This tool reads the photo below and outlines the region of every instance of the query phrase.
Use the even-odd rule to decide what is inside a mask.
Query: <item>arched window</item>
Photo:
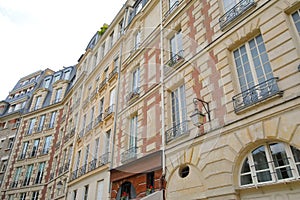
[[[240,185],[242,186],[255,185],[263,183],[270,183],[279,182],[285,180],[300,178],[300,151],[294,147],[284,143],[275,143],[269,143],[260,146],[255,149],[248,154],[243,163],[240,170]]]

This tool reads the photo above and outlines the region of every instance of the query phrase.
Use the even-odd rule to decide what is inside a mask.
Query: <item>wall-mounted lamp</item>
[[[199,110],[197,104],[198,106],[198,101],[199,103],[200,101],[203,106],[205,110],[208,115],[208,121],[210,121],[211,120],[210,115],[209,104],[206,102],[200,99],[196,98],[195,99],[194,97],[193,102],[195,106],[195,109],[192,115],[190,116],[194,125],[198,127],[199,127],[204,124],[204,122],[205,114],[204,114],[200,111]]]

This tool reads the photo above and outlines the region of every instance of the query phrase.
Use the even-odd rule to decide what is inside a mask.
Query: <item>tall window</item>
[[[124,22],[123,18],[119,23],[118,31],[119,29],[118,37],[122,37],[121,36],[123,33],[123,20]]]
[[[292,18],[294,22],[296,28],[299,35],[300,37],[300,10],[298,10],[292,14]]]
[[[71,71],[69,68],[68,70],[64,71],[64,78],[65,80],[69,80]]]
[[[108,130],[105,135],[104,144],[104,153],[107,154],[109,153],[110,149],[110,140],[111,130]]]
[[[39,132],[43,130],[43,126],[45,121],[45,117],[47,116],[43,115],[40,117],[40,119],[37,131]]]
[[[98,181],[97,184],[97,198],[96,196],[97,199],[95,200],[102,200],[103,198],[102,199],[103,193],[103,181]]]
[[[119,65],[119,57],[116,57],[114,60],[114,69],[117,69]]]
[[[49,88],[51,79],[50,77],[49,77],[45,79],[44,82],[44,86],[45,88]]]
[[[15,187],[17,186],[21,172],[22,167],[17,167],[16,170],[14,178],[14,181],[12,186]]]
[[[169,0],[169,5],[170,9],[169,7],[170,11],[168,12],[172,12],[174,9],[175,8],[178,6],[179,2],[179,0]]]
[[[88,195],[89,185],[85,185],[87,186],[84,186],[84,200],[88,200]]]
[[[132,117],[130,121],[130,132],[129,145],[129,149],[136,148],[137,144],[137,132],[138,122],[137,118],[138,119],[137,115],[136,115]]]
[[[104,98],[103,96],[100,100],[99,105],[99,114],[103,114],[104,104]]]
[[[114,40],[113,42],[114,39],[113,36],[114,36],[114,32],[112,32],[109,37],[109,44],[110,46],[108,47],[112,48]]]
[[[7,149],[11,149],[13,146],[14,141],[14,137],[10,137],[8,141]]]
[[[68,163],[71,163],[71,160],[73,152],[73,147],[74,146],[70,145],[68,153]]]
[[[138,92],[139,86],[140,72],[140,68],[138,68],[134,70],[132,74],[132,92]]]
[[[54,126],[56,115],[56,111],[55,111],[51,113],[50,123],[49,124],[49,128],[54,128]]]
[[[28,186],[29,185],[33,170],[33,164],[29,165],[27,167],[25,178],[23,184],[23,186]]]
[[[41,99],[41,96],[39,96],[36,98],[35,107],[34,105],[34,110],[40,109],[39,108],[39,106],[41,102],[40,103]]]
[[[110,106],[114,105],[115,99],[115,94],[116,88],[113,88],[110,92],[110,101],[109,106],[112,107]]]
[[[62,88],[60,88],[56,90],[56,93],[54,103],[57,103],[61,101],[62,93]]]
[[[294,147],[284,143],[278,143],[269,143],[258,147],[249,153],[245,159],[242,165],[240,173],[240,186],[249,185],[255,185],[263,183],[271,183],[285,181],[291,179],[299,179],[300,171],[300,150]]]
[[[94,118],[94,112],[95,108],[93,107],[92,106],[90,118],[90,122],[92,125]]]
[[[105,54],[105,42],[104,42],[101,47],[101,58],[102,60]]]
[[[1,165],[1,172],[5,172],[7,167],[8,161],[9,160],[2,160]]]
[[[141,31],[139,31],[135,34],[135,38],[134,43],[135,41],[134,45],[134,49],[137,50],[139,48],[141,41]]]
[[[171,106],[172,116],[172,123],[175,130],[176,130],[175,135],[180,134],[186,131],[187,129],[187,124],[183,122],[186,122],[186,114],[187,116],[186,109],[186,102],[185,91],[185,87],[186,86],[182,85],[171,93],[171,102],[172,108]]]
[[[73,190],[72,195],[72,200],[76,200],[77,196],[77,190]]]
[[[54,82],[58,81],[60,79],[60,75],[62,74],[59,73],[57,74],[55,74],[54,77]]]
[[[45,164],[45,162],[41,162],[39,165],[37,174],[35,182],[35,184],[40,184],[42,182],[44,170]]]
[[[261,35],[259,35],[254,38],[237,49],[233,53],[237,70],[238,77],[241,89],[242,92],[247,90],[258,84],[262,83],[269,79],[273,78],[273,75],[269,60],[263,39]]]
[[[20,156],[20,159],[24,159],[26,156],[27,151],[29,143],[28,141],[24,142],[23,143],[22,152]]]
[[[98,158],[99,144],[99,138],[100,137],[96,138],[94,146],[94,150],[93,159],[97,159]]]
[[[20,192],[20,200],[26,200],[26,192],[22,192],[21,194]]]
[[[84,173],[87,167],[88,160],[89,154],[89,149],[90,145],[88,144],[86,147],[85,151],[84,160],[83,166],[84,170]]]
[[[170,40],[170,56],[173,62],[177,62],[177,58],[178,59],[183,56],[183,48],[182,35],[181,28],[180,30],[176,32],[172,38]]]
[[[93,57],[93,66],[96,67],[98,58],[98,52],[96,52]]]
[[[40,191],[34,191],[32,192],[32,196],[31,200],[38,200],[39,192]]]
[[[42,153],[44,154],[48,154],[49,150],[51,144],[52,136],[47,136],[45,139],[45,140]]]
[[[80,149],[77,153],[77,160],[75,164],[75,169],[78,170],[80,163],[81,154],[81,150]]]
[[[33,157],[37,155],[37,153],[39,145],[40,139],[35,139],[33,145],[32,152],[31,153],[31,157]]]
[[[28,135],[31,134],[32,134],[36,120],[36,118],[33,118],[29,120],[29,125],[27,133]]]

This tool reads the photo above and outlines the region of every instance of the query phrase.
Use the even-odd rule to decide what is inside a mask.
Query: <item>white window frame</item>
[[[132,116],[130,120],[130,127],[129,144],[129,149],[135,148],[137,147],[137,143],[138,127],[138,116],[137,114],[133,116]]]

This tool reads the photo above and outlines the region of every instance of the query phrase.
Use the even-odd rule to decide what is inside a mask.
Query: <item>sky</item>
[[[20,78],[40,70],[48,68],[57,71],[64,67],[75,65],[91,39],[96,32],[105,23],[110,24],[113,19],[126,1],[124,0],[112,0],[108,1],[100,0],[53,0],[49,1],[33,0],[0,0],[0,100],[4,100]]]

